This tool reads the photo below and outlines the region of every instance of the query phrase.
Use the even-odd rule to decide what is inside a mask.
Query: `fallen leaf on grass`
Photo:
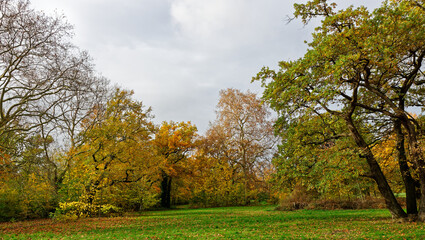
[[[56,222],[50,219],[35,220],[19,222],[9,223],[0,223],[0,234],[28,234],[40,232],[62,233],[73,232],[86,231],[98,229],[102,229],[115,228],[125,226],[133,223],[136,218],[132,217],[118,217],[114,218],[98,218],[80,219],[76,221],[68,222]]]

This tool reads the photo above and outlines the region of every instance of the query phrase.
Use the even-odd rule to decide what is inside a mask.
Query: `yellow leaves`
[[[192,159],[192,167],[194,174],[189,179],[190,183],[191,197],[193,204],[204,206],[210,206],[231,205],[238,204],[238,201],[243,201],[243,184],[234,181],[233,170],[224,160],[220,159],[209,158],[201,154]]]
[[[151,137],[154,129],[150,114],[150,109],[145,109],[141,102],[135,101],[132,97],[133,92],[120,89],[116,89],[114,95],[110,98],[105,106],[98,106],[95,112],[85,123],[86,131],[84,144],[70,150],[69,155],[73,156],[74,162],[64,181],[66,193],[66,201],[79,201],[90,203],[103,198],[103,193],[111,195],[111,192],[119,191],[113,186],[117,184],[121,186],[134,185],[146,178],[146,181],[155,181],[158,177],[158,168],[156,164],[157,158],[153,149]],[[128,192],[109,199],[114,202],[126,202],[122,199]],[[150,191],[149,188],[142,191]]]
[[[184,122],[176,123],[172,121],[168,123],[164,121],[157,133],[155,137],[154,143],[157,147],[162,148],[166,148],[172,152],[178,150],[190,149],[194,147],[194,141],[197,136],[196,131],[197,133],[197,128],[189,122]]]
[[[100,213],[103,216],[112,216],[116,214],[120,214],[123,210],[119,208],[110,204],[100,205],[91,204],[83,202],[73,201],[75,202],[60,202],[58,207],[53,217],[55,220],[62,221],[66,221],[75,220],[79,218],[86,218],[92,216],[99,216]]]
[[[0,181],[0,201],[7,201],[7,206],[15,211],[15,218],[39,217],[37,211],[42,211],[42,209],[52,210],[51,203],[54,197],[54,188],[44,179],[34,173],[26,175],[16,176],[12,178],[4,179],[4,181]],[[6,217],[3,214],[0,218]]]
[[[397,155],[396,144],[397,146],[396,136],[393,134],[382,140],[371,149],[376,158],[383,172],[391,182],[397,182],[401,183],[401,178],[399,168],[399,160]],[[402,185],[398,184],[397,186],[394,186],[395,190],[398,191],[398,188]]]

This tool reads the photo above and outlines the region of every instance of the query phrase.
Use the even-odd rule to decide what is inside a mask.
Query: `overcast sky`
[[[112,83],[135,91],[135,98],[142,101],[147,106],[152,106],[156,124],[165,121],[190,121],[196,125],[202,134],[208,127],[208,123],[215,119],[215,109],[220,89],[233,88],[252,91],[261,95],[262,91],[258,83],[251,84],[251,78],[265,66],[276,68],[278,61],[300,58],[307,48],[303,41],[311,39],[313,25],[304,27],[299,20],[287,24],[286,19],[292,12],[295,1],[289,0],[59,0],[31,0],[32,7],[50,14],[57,12],[65,15],[74,28],[74,43],[81,48],[88,51],[93,58],[96,65],[96,70],[109,79]],[[380,5],[380,0],[337,0],[338,6],[364,5],[371,9]]]

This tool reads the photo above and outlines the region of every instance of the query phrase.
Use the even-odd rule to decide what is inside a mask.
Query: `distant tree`
[[[171,201],[172,183],[174,178],[178,177],[181,172],[185,169],[185,163],[195,148],[197,143],[197,127],[189,122],[182,122],[178,123],[170,121],[172,122],[163,122],[159,129],[157,131],[153,144],[160,159],[159,160],[158,165],[161,170],[161,181],[160,185],[161,191],[161,206],[165,208],[171,208]]]
[[[246,204],[244,182],[240,173],[231,167],[227,157],[229,152],[224,148],[223,139],[219,139],[214,136],[209,135],[202,137],[193,157],[189,161],[190,173],[187,177],[187,181],[185,185],[189,188],[189,203],[195,206],[209,207],[226,206],[242,205]],[[260,191],[263,189],[255,189]]]
[[[255,189],[258,184],[264,183],[265,174],[271,166],[271,159],[274,153],[277,140],[273,132],[273,123],[269,109],[255,94],[248,91],[244,93],[236,89],[228,89],[220,91],[220,98],[217,107],[217,115],[216,119],[211,125],[206,134],[209,144],[217,150],[209,153],[220,158],[224,158],[232,169],[234,181],[243,183],[244,187],[244,199],[247,200],[249,190]]]

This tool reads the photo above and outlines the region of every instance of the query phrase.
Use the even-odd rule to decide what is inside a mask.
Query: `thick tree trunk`
[[[409,132],[409,148],[412,160],[413,159],[414,159],[419,177],[420,189],[420,196],[419,209],[418,220],[424,222],[425,220],[425,162],[422,155],[421,149],[417,140],[416,135],[417,134],[413,133]]]
[[[398,159],[399,167],[405,187],[406,199],[407,215],[418,215],[417,203],[416,199],[417,199],[416,193],[415,182],[411,174],[410,169],[407,162],[405,147],[405,136],[402,130],[402,126],[400,120],[394,120],[394,131],[396,135],[396,147],[398,155]]]
[[[418,217],[419,221],[424,222],[425,222],[425,174],[424,172],[425,164],[423,164],[419,167],[422,168],[419,172],[420,184],[420,191],[421,191],[419,207],[419,212]]]
[[[163,178],[161,182],[161,207],[166,208],[171,208],[171,189],[172,177],[164,173],[163,176]]]
[[[404,116],[406,117],[400,119],[401,124],[404,126],[407,131],[408,135],[408,139],[409,153],[410,158],[415,164],[415,169],[419,175],[420,191],[420,198],[419,207],[418,220],[424,222],[425,220],[425,162],[420,145],[419,146],[418,137],[419,133],[418,133],[415,125],[411,121],[408,116]]]
[[[385,201],[387,208],[391,213],[394,218],[407,218],[407,215],[397,201],[382,171],[371,150],[363,138],[354,124],[350,116],[345,118],[345,120],[350,132],[356,144],[362,151],[362,156],[366,159],[368,164],[370,168],[370,173],[372,174],[373,178],[377,184],[379,190]]]

